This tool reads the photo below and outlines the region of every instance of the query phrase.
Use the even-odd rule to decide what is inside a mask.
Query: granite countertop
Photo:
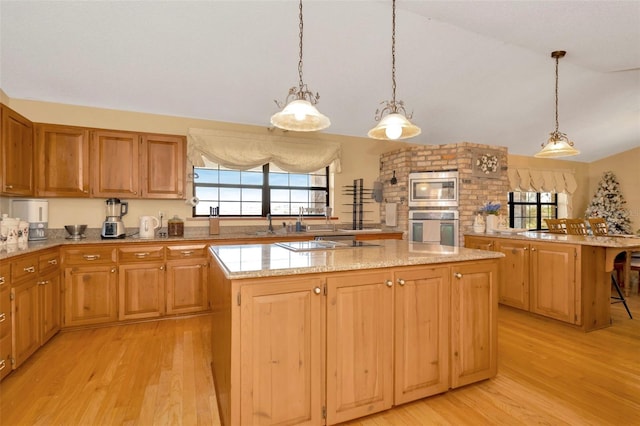
[[[491,259],[503,257],[502,253],[456,247],[422,243],[415,243],[404,240],[375,240],[361,247],[338,248],[325,250],[295,251],[273,244],[229,245],[211,246],[209,249],[223,269],[227,278],[234,279],[255,278],[301,274],[356,270],[404,266]]]
[[[91,233],[87,232],[87,237],[79,240],[72,240],[65,238],[66,233],[63,229],[59,232],[52,232],[53,235],[42,241],[31,241],[10,246],[0,246],[0,260],[54,247],[84,244],[110,244],[163,243],[213,243],[217,241],[238,240],[267,240],[275,238],[281,239],[289,236],[294,238],[305,237],[312,239],[317,236],[319,237],[344,236],[367,233],[384,235],[391,233],[396,233],[400,231],[370,230],[337,230],[333,231],[317,230],[302,232],[283,233],[278,231],[273,234],[253,231],[240,231],[211,236],[207,233],[185,228],[192,232],[182,237],[158,237],[150,239],[143,239],[135,235],[120,239],[102,239],[99,234],[100,230]]]
[[[514,232],[504,231],[499,231],[493,234],[481,233],[465,233],[465,235],[472,236],[495,238],[501,238],[530,241],[551,242],[604,247],[637,249],[640,248],[640,237],[632,235],[588,236],[557,234],[547,232],[535,231]]]

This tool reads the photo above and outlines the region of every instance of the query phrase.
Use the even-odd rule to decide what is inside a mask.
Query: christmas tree
[[[619,184],[613,172],[609,171],[604,173],[602,178],[598,185],[596,192],[585,212],[585,217],[599,217],[604,218],[607,223],[608,232],[612,234],[631,234],[630,212],[625,206],[626,202],[620,191]]]

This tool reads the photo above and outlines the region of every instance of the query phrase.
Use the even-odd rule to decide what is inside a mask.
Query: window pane
[[[199,198],[201,201],[205,200],[209,200],[209,201],[218,199],[218,192],[219,188],[213,187],[195,187],[195,196]]]
[[[199,168],[194,175],[194,183],[218,183],[218,169],[209,169]]]
[[[224,187],[220,188],[220,198],[221,200],[230,201],[240,201],[240,188],[227,188]]]
[[[289,190],[287,189],[273,189],[270,191],[271,197],[271,201],[274,202],[287,202],[290,200],[289,195],[290,197]]]
[[[241,181],[243,185],[260,185],[260,187],[263,183],[263,175],[262,171],[258,171],[260,172],[241,172]]]
[[[307,204],[309,200],[309,191],[305,190],[291,190],[291,201],[294,202],[305,203],[304,207],[307,207],[306,203]]]
[[[220,170],[220,183],[227,184],[239,184],[240,182],[240,172],[238,171]]]
[[[242,199],[240,199],[244,202],[255,201],[261,202],[262,200],[262,190],[260,189],[244,188],[242,190]]]
[[[288,186],[289,182],[289,178],[287,174],[279,173],[270,173],[269,176],[269,182],[270,186]]]
[[[308,176],[306,175],[295,174],[291,174],[290,177],[290,186],[302,187],[306,187],[310,186],[310,180]]]

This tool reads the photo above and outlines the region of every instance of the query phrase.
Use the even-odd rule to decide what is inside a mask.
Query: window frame
[[[553,218],[557,218],[558,212],[558,193],[546,192],[520,191],[524,193],[536,193],[536,201],[532,202],[514,201],[514,191],[510,191],[508,194],[509,227],[514,228],[515,226],[515,210],[516,206],[535,206],[537,211],[536,218],[536,228],[528,230],[547,230],[548,228],[542,227],[543,219],[542,214],[543,206],[553,206],[555,213]],[[553,201],[551,202],[542,202],[541,198],[543,193],[547,193],[551,194]]]
[[[330,204],[330,170],[329,166],[324,167],[325,175],[325,186],[295,186],[277,185],[271,186],[269,180],[270,168],[270,163],[262,165],[262,185],[254,185],[211,183],[197,184],[194,177],[192,192],[195,197],[196,187],[229,188],[241,190],[244,188],[260,189],[262,194],[261,211],[261,215],[228,215],[220,214],[220,217],[235,218],[251,218],[266,217],[268,213],[275,217],[293,217],[299,215],[294,213],[288,214],[274,214],[270,213],[271,203],[271,190],[275,189],[317,191],[325,191],[325,205],[327,208]],[[196,214],[197,206],[192,207],[192,218],[208,217],[208,214]],[[302,215],[305,217],[324,217],[323,213],[309,213]],[[199,167],[193,166],[192,171],[194,176],[197,174],[197,169],[205,169],[208,167]],[[310,175],[312,173],[299,173],[283,171],[288,175],[295,174],[301,175],[302,174]]]

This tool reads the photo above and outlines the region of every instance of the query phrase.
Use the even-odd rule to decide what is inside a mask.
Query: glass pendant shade
[[[287,104],[282,111],[275,114],[271,117],[271,124],[283,130],[296,131],[315,131],[324,129],[330,126],[330,119],[321,113],[308,101],[304,99],[295,99]]]
[[[399,113],[390,113],[382,118],[376,126],[367,133],[370,138],[382,140],[395,140],[411,138],[420,134],[421,133],[421,129],[412,123],[403,115]]]
[[[551,138],[543,147],[539,152],[534,155],[534,157],[541,158],[550,158],[571,156],[580,154],[580,151],[574,148],[572,143],[564,140],[555,140]]]

